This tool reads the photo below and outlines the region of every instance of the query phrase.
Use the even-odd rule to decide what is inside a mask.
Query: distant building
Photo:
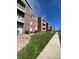
[[[48,24],[48,31],[52,31],[52,26]]]
[[[45,17],[38,17],[38,31],[43,32],[47,31],[46,30],[46,22],[44,18]]]
[[[50,26],[50,31],[52,31],[52,26]]]
[[[48,23],[46,23],[46,31],[48,31]]]
[[[38,31],[38,17],[37,17],[33,15],[32,16],[32,20],[30,22],[30,32],[33,32]]]
[[[57,32],[61,32],[61,27],[58,28],[54,30]]]
[[[52,26],[47,23],[46,24],[46,31],[52,31]]]

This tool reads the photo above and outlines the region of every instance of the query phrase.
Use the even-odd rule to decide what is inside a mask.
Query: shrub
[[[35,34],[39,32],[38,30],[35,30],[34,34],[35,32]]]
[[[19,30],[17,30],[17,34],[19,34]]]
[[[34,33],[32,31],[29,33]]]
[[[25,34],[30,34],[30,31],[25,31]]]

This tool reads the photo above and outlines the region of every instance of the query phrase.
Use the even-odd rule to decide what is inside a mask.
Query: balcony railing
[[[24,18],[20,16],[17,16],[18,21],[24,23]]]
[[[25,8],[18,3],[17,2],[17,6],[21,11],[25,12]]]

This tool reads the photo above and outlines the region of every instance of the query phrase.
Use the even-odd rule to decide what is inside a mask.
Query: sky
[[[52,27],[53,28],[57,29],[61,27],[61,0],[27,0],[30,5],[32,8],[32,14],[36,16],[44,16],[46,20]]]

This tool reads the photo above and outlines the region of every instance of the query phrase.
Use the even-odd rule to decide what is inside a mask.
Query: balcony
[[[23,12],[25,13],[25,8],[18,3],[17,4],[17,8]]]
[[[18,22],[24,23],[24,18],[20,16],[17,16],[18,21],[17,19]]]
[[[43,23],[43,26],[45,26],[47,25]]]
[[[46,25],[46,21],[42,21],[42,23]]]

